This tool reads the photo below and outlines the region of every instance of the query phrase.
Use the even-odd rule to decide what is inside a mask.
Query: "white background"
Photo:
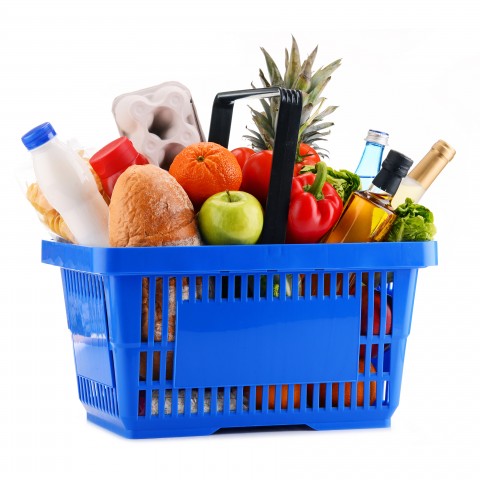
[[[478,478],[479,457],[480,316],[478,306],[478,211],[480,110],[480,13],[477,1],[302,1],[283,5],[279,2],[204,2],[94,1],[13,1],[0,6],[2,169],[0,183],[2,220],[1,225],[0,402],[1,478],[12,479],[35,475],[56,478],[107,478],[123,472],[123,478],[274,478],[280,475],[292,478],[407,478],[413,474],[426,478]],[[29,158],[19,138],[30,128],[49,120],[63,139],[75,138],[83,145],[96,150],[118,136],[110,106],[115,96],[175,79],[190,88],[207,134],[213,98],[217,92],[246,88],[258,80],[258,69],[265,64],[259,47],[264,46],[283,69],[283,51],[294,34],[304,58],[318,44],[317,68],[337,58],[344,59],[325,92],[328,104],[341,106],[330,118],[335,122],[328,144],[332,167],[354,169],[363,148],[365,135],[369,127],[390,132],[390,146],[418,161],[440,137],[455,146],[457,154],[421,201],[435,213],[440,264],[420,271],[411,333],[408,341],[400,403],[389,429],[326,432],[298,431],[262,432],[215,435],[209,437],[129,441],[88,423],[77,393],[71,343],[65,317],[59,270],[40,263],[41,228],[15,181],[14,168]],[[231,147],[242,145],[245,122],[239,110]]]

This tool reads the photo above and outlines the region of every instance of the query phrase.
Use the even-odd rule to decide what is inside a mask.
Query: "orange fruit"
[[[272,385],[269,386],[268,399],[268,409],[274,409],[275,405],[276,387]],[[282,385],[281,398],[281,408],[286,410],[288,402],[288,385]],[[294,387],[294,408],[300,408],[300,398],[301,386],[297,383]],[[261,410],[262,404],[263,386],[256,386],[256,408]]]
[[[242,179],[242,171],[234,154],[226,148],[213,142],[199,142],[186,147],[177,154],[169,168],[169,172],[185,190],[197,211],[205,200],[214,194],[227,190],[239,190]]]
[[[344,385],[344,407],[351,407],[351,401],[352,383],[347,381]],[[357,384],[357,406],[364,406],[364,390],[365,386],[363,381],[359,381]],[[332,403],[331,401],[333,407],[338,407],[339,393],[339,383],[333,383],[331,391]],[[375,381],[371,381],[369,387],[369,401],[370,405],[375,405],[377,390]],[[322,383],[320,386],[320,392],[319,405],[321,408],[326,406],[326,384]],[[310,406],[312,404],[313,390],[313,385],[309,384],[307,387],[307,402]],[[365,363],[363,359],[359,359],[359,373],[364,373],[365,369]],[[370,372],[375,374],[376,370],[372,363],[370,366]]]

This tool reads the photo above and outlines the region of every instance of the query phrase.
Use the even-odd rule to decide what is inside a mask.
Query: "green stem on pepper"
[[[313,195],[317,200],[322,200],[324,197],[322,190],[327,178],[327,164],[323,161],[319,161],[321,162],[316,163],[315,168],[316,172],[314,181],[312,185],[306,185],[303,189]]]

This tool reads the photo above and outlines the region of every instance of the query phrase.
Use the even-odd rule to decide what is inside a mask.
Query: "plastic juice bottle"
[[[115,183],[120,175],[131,165],[145,165],[149,163],[148,159],[137,151],[130,140],[126,137],[120,137],[105,146],[90,158],[90,164],[100,178],[103,187],[107,195],[111,197]]]
[[[108,221],[108,206],[99,191],[92,173],[87,163],[81,158],[79,154],[58,139],[55,131],[50,123],[46,122],[29,131],[22,137],[22,141],[31,154],[33,167],[38,184],[43,194],[51,206],[59,212],[74,237],[76,243],[89,246],[109,246]]]

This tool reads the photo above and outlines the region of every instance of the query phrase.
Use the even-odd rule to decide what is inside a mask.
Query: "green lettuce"
[[[327,167],[327,182],[331,184],[335,189],[341,198],[344,204],[346,203],[352,193],[360,188],[361,181],[360,177],[356,174],[345,169],[337,170],[332,169],[331,167]]]
[[[429,209],[419,204],[414,203],[411,198],[407,198],[405,202],[397,207],[395,211],[397,217],[387,237],[386,241],[426,241],[433,240],[436,233],[436,228],[434,224],[434,215]]]
[[[327,167],[327,176],[326,181],[333,186],[341,198],[344,205],[352,193],[360,188],[361,180],[358,175],[345,169],[339,170],[335,170],[331,167]],[[301,173],[311,172],[316,173],[315,165],[307,165],[301,169]]]

